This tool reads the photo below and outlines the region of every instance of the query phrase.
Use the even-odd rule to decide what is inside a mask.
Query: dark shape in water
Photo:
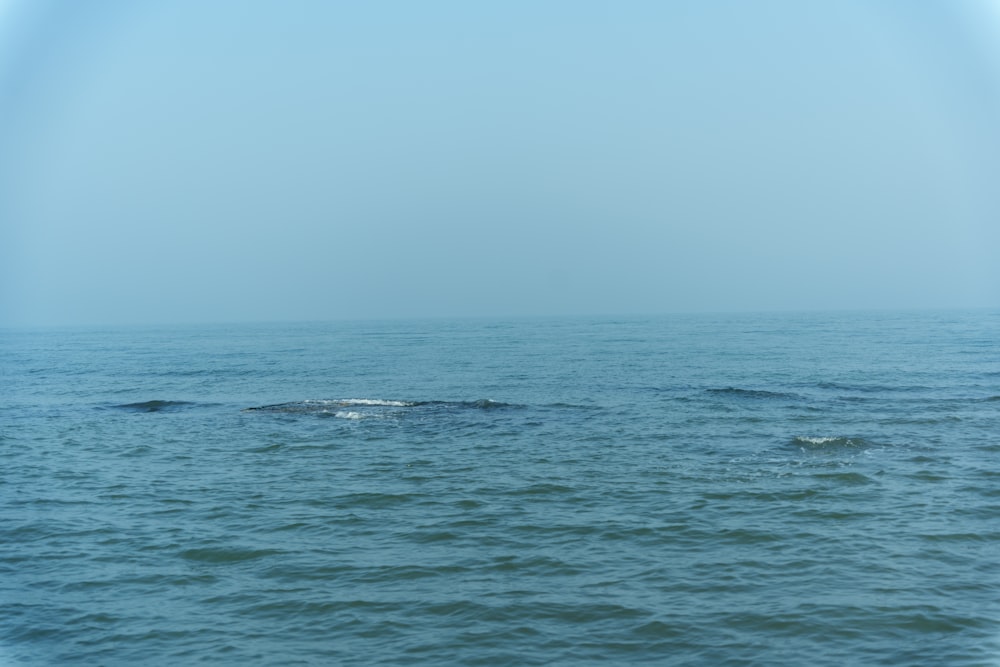
[[[713,395],[750,399],[795,399],[800,397],[795,394],[762,390],[754,390],[731,387],[722,388],[708,389],[706,392]]]
[[[493,409],[509,407],[513,407],[511,404],[495,401],[488,399],[480,399],[472,402],[461,402],[459,405],[472,407],[480,409]]]
[[[186,401],[178,401],[150,400],[152,401],[139,402],[112,406],[119,409],[129,410],[137,412],[157,412],[185,407],[193,404]]]
[[[328,413],[332,410],[347,408],[367,408],[371,409],[429,407],[437,406],[442,407],[470,408],[488,410],[512,407],[517,407],[511,404],[485,399],[481,399],[473,401],[409,401],[378,399],[310,399],[306,400],[264,405],[245,408],[244,411],[255,412],[298,413]]]
[[[245,408],[244,411],[276,412],[287,413],[321,413],[328,412],[332,409],[346,408],[377,407],[383,408],[387,407],[396,408],[412,407],[420,404],[414,402],[378,399],[310,399],[301,401],[296,401]]]

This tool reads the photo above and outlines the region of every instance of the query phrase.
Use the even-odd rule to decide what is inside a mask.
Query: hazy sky
[[[997,0],[675,1],[325,1],[172,0],[63,2],[0,0],[0,326],[437,316],[652,313],[706,311],[1000,306],[1000,4]]]

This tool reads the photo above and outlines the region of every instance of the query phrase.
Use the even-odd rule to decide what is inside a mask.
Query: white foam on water
[[[832,449],[839,449],[843,448],[850,449],[868,448],[872,444],[861,438],[820,436],[822,437],[797,436],[793,439],[793,443],[798,445],[803,448]]]
[[[338,402],[345,406],[374,406],[397,407],[409,407],[415,405],[415,403],[403,401],[378,399],[344,399]]]
[[[357,420],[364,418],[364,415],[358,412],[354,411],[338,411],[333,415],[338,418]]]
[[[814,437],[798,436],[794,439],[799,442],[817,445],[825,444],[835,442],[843,442],[844,438],[834,437]]]
[[[357,398],[348,398],[346,399],[308,399],[302,402],[308,405],[326,405],[339,407],[360,406],[385,407],[412,407],[417,403],[395,400]]]

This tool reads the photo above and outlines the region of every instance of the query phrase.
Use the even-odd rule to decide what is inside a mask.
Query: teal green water
[[[1000,312],[971,312],[697,316],[611,319],[462,320],[0,332],[0,503],[0,664],[580,665],[595,664],[744,665],[1000,665]]]

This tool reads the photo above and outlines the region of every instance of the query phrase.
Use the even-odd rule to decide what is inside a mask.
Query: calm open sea
[[[693,316],[604,319],[467,320],[0,331],[0,664],[443,665],[1000,665],[1000,311],[967,312]]]

